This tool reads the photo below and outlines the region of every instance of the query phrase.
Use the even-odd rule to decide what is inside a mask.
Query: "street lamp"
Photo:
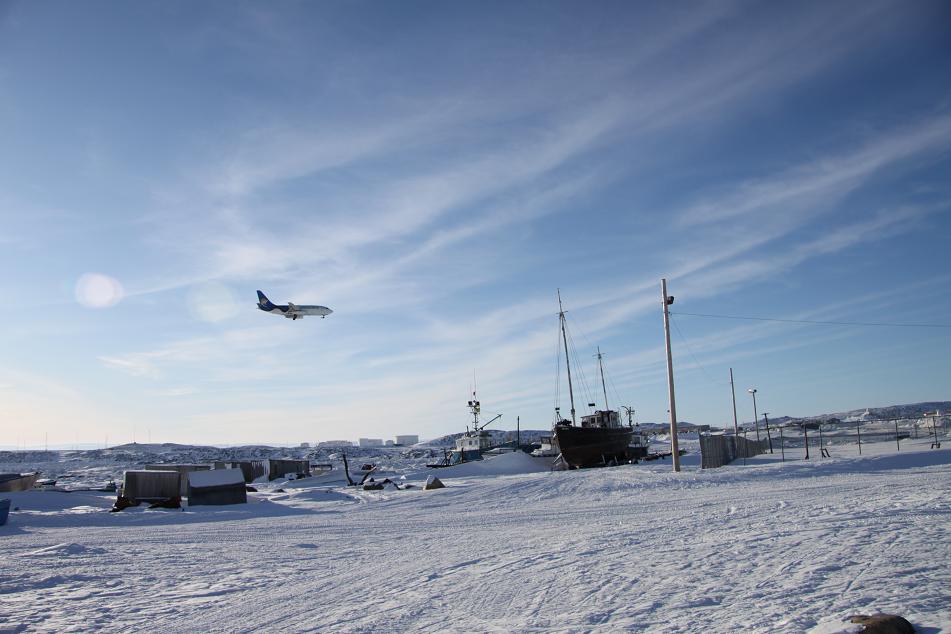
[[[758,424],[758,417],[756,405],[756,398],[757,388],[749,388],[747,391],[751,394],[753,398],[754,412],[754,422],[756,433],[757,440],[759,443],[760,439]]]

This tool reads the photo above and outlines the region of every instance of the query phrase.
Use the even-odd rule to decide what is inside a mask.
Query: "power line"
[[[674,325],[675,329],[680,337],[682,342],[687,349],[695,364],[702,372],[707,379],[714,385],[722,385],[722,383],[712,378],[705,368],[699,361],[687,342],[686,338],[680,330],[676,320],[670,320]],[[669,312],[669,316],[675,314]]]
[[[668,314],[682,316],[691,316],[708,318],[731,319],[776,322],[808,324],[827,325],[860,326],[903,327],[936,328],[951,328],[951,324],[904,323],[884,322],[864,322],[830,321],[791,319],[770,318],[746,316],[728,315],[707,314],[680,312],[673,313],[672,311]]]

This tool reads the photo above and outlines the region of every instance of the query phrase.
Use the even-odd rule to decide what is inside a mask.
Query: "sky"
[[[734,368],[740,422],[754,418],[748,387],[756,387],[759,413],[801,415],[951,398],[951,328],[828,325],[699,317],[685,313],[805,320],[950,325],[951,313],[951,6],[946,2],[280,2],[0,2],[0,382],[0,445],[16,447],[108,442],[291,443],[417,433],[424,438],[465,430],[473,385],[494,427],[544,429],[569,408],[565,371],[558,369],[558,288],[565,303],[579,416],[605,404],[594,354],[604,352],[608,407],[631,406],[639,422],[663,422],[668,408],[660,280],[666,278],[673,297],[671,335],[679,420],[732,426],[729,368]],[[256,310],[257,288],[276,303],[323,304],[335,310],[327,319],[288,320]]]

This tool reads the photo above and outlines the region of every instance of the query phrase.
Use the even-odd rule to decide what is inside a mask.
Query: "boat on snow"
[[[0,474],[0,492],[13,492],[24,491],[32,489],[36,483],[39,473],[31,473],[27,474],[15,473]]]
[[[558,291],[560,329],[564,348],[571,407],[571,419],[560,418],[553,427],[553,448],[556,444],[562,461],[570,468],[581,468],[623,463],[639,456],[631,455],[629,447],[635,442],[634,426],[621,424],[618,411],[607,409],[597,410],[592,414],[581,417],[580,425],[576,423],[576,414],[564,312]],[[607,405],[607,398],[601,353],[599,349],[597,356],[599,363],[605,406]],[[556,416],[560,413],[560,409],[556,407]]]
[[[562,458],[568,466],[577,468],[615,464],[628,461],[631,457],[629,451],[634,434],[631,428],[620,423],[617,410],[598,410],[594,414],[581,417],[581,425],[574,425],[566,418],[555,425],[554,434]]]
[[[473,416],[472,429],[467,428],[465,434],[456,439],[454,449],[446,452],[444,459],[440,463],[426,465],[432,468],[440,468],[477,460],[483,460],[483,454],[492,452],[499,453],[500,447],[493,447],[491,436],[485,427],[501,417],[500,413],[487,422],[480,422],[481,404],[477,397],[476,392],[473,390],[473,398],[468,403],[468,407]]]

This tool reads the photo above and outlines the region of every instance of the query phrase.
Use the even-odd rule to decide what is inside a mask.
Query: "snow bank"
[[[551,471],[552,458],[537,458],[520,451],[516,451],[486,458],[485,459],[437,469],[430,469],[417,475],[436,475],[441,479],[449,478],[512,475]]]

